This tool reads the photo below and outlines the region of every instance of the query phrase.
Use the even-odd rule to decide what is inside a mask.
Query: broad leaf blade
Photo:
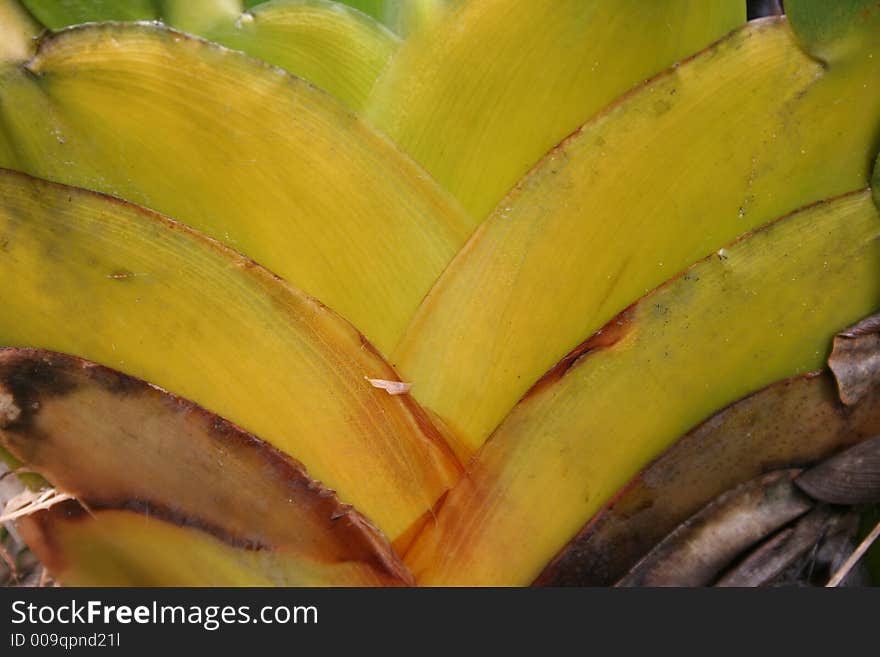
[[[824,0],[786,0],[785,5],[786,14],[797,34],[799,41],[808,52],[832,66],[845,66],[855,60],[863,58],[876,49],[880,27],[880,7],[875,0],[837,0],[831,3]]]
[[[453,4],[453,0],[338,0],[335,4],[346,5],[374,18],[401,36],[405,37],[438,19],[448,5]],[[244,0],[244,7],[258,9],[265,5],[271,4],[278,0]]]
[[[371,386],[365,378],[395,379],[395,373],[358,332],[332,312],[247,259],[183,226],[120,200],[0,171],[0,285],[5,309],[0,318],[0,345],[39,347],[77,355],[132,374],[192,400],[234,422],[306,464],[312,477],[337,490],[342,500],[354,504],[393,539],[405,531],[458,476],[458,466],[421,410],[406,396],[392,396]]]
[[[0,442],[26,466],[76,498],[92,511],[104,509],[139,511],[129,524],[144,523],[148,517],[179,526],[179,530],[156,530],[168,534],[205,534],[204,544],[212,538],[238,551],[229,558],[255,577],[273,578],[280,583],[332,585],[405,583],[410,578],[379,531],[352,509],[340,503],[335,494],[310,478],[301,464],[201,407],[119,372],[68,356],[29,349],[0,349],[0,390],[7,398],[0,419]],[[142,542],[131,535],[115,537],[119,543],[135,546],[138,552],[173,562],[185,550],[153,543],[149,529],[134,530]],[[61,577],[72,567],[76,583],[105,584],[109,568],[93,557],[61,568]],[[51,564],[58,562],[58,554],[74,548],[65,541],[34,541],[39,553]],[[36,523],[43,533],[67,532],[50,525],[66,522],[55,514],[47,514]],[[277,561],[277,575],[255,566],[265,561]],[[220,575],[201,583],[217,584],[224,580]],[[161,581],[162,569],[148,575]],[[167,582],[180,585],[191,577]],[[96,521],[83,518],[78,523],[87,525]],[[125,514],[112,515],[124,524]],[[244,552],[268,553],[259,557]]]
[[[433,26],[449,5],[453,4],[452,0],[338,0],[342,3],[351,6],[383,23],[402,37],[406,37],[428,25]]]
[[[463,215],[424,173],[332,98],[301,81],[243,55],[154,25],[132,24],[100,24],[64,31],[44,41],[37,56],[24,68],[10,72],[0,80],[0,120],[16,156],[0,164],[44,178],[110,193],[168,214],[248,254],[350,320],[385,353],[396,342],[422,298],[467,236]]]
[[[848,70],[825,68],[801,50],[783,19],[769,19],[750,24],[691,60],[663,74],[592,121],[548,155],[495,210],[451,264],[426,299],[392,358],[422,404],[443,417],[461,442],[459,453],[466,454],[478,447],[531,384],[575,345],[649,290],[742,233],[809,203],[867,185],[880,127],[880,54]]]
[[[124,21],[155,20],[159,18],[159,10],[156,0],[62,0],[21,0],[22,4],[45,26],[54,30],[81,23],[105,21]]]
[[[723,492],[765,472],[781,468],[806,466],[824,459],[838,450],[880,433],[880,389],[877,385],[852,411],[839,402],[833,378],[827,373],[811,373],[777,382],[731,405],[691,430],[625,486],[605,508],[557,555],[536,580],[536,584],[544,586],[578,585],[599,586],[613,584],[643,555],[679,524]]]
[[[166,0],[163,6],[163,19],[169,25],[241,51],[284,69],[307,80],[333,95],[354,110],[360,110],[377,78],[391,56],[398,48],[400,39],[374,19],[331,0],[278,0],[258,5],[249,11],[241,12],[241,2],[218,2],[209,0],[207,4],[190,0]]]
[[[794,469],[776,471],[763,475],[726,492],[690,518],[661,541],[618,582],[618,586],[705,586],[713,583],[720,573],[738,556],[773,532],[810,510],[814,503],[794,485],[792,479],[801,471]]]
[[[745,3],[734,0],[664,0],[644,1],[564,0],[553,2],[520,2],[514,11],[506,0],[479,0],[458,3],[431,27],[408,39],[377,83],[366,110],[371,121],[417,161],[462,203],[476,225],[529,168],[550,148],[619,94],[718,38],[745,20]]]
[[[163,22],[178,29],[199,35],[217,25],[230,24],[241,18],[244,12],[244,7],[241,0],[159,0],[161,17]]]
[[[867,190],[815,205],[749,235],[646,296],[550,372],[519,403],[471,462],[467,475],[445,498],[434,523],[429,524],[405,557],[418,581],[428,584],[528,585],[545,565],[630,478],[692,426],[724,406],[776,380],[820,368],[834,332],[868,314],[880,305],[880,217]]]
[[[0,0],[0,69],[10,63],[18,63],[29,59],[34,53],[36,49],[36,38],[40,33],[42,29],[22,7],[17,0]]]
[[[18,525],[23,537],[63,586],[374,586],[400,584],[400,581],[370,570],[357,563],[343,562],[333,565],[310,563],[277,550],[245,549],[198,529],[123,509],[110,509],[88,512],[72,502],[57,506],[19,521]]]

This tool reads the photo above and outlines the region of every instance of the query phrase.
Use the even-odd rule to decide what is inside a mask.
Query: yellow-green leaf
[[[786,13],[803,47],[814,56],[833,66],[840,66],[863,57],[875,49],[880,31],[880,5],[874,0],[838,0],[831,2],[824,0],[788,0],[785,4]]]
[[[189,0],[165,0],[165,20],[168,24],[277,65],[327,91],[353,109],[360,111],[377,78],[400,43],[399,38],[372,18],[338,3],[327,0],[278,0],[258,5],[248,12],[241,13],[239,1],[213,7],[214,11],[200,11],[200,4]]]
[[[432,23],[445,9],[448,5],[452,4],[452,0],[338,0],[335,4],[350,6],[384,24],[390,29],[404,37],[428,24]],[[263,0],[244,0],[244,5],[249,8],[253,7],[258,8],[264,4],[269,4]]]
[[[427,25],[432,27],[447,8],[453,4],[453,0],[340,0],[340,1],[374,17],[405,38]]]
[[[476,449],[535,380],[578,343],[643,294],[742,233],[808,203],[867,185],[880,129],[880,38],[855,67],[825,67],[801,50],[783,18],[753,22],[691,60],[664,73],[588,123],[546,157],[495,210],[445,272],[423,304],[392,359],[422,404],[442,416],[458,437],[461,455]]]
[[[833,377],[827,372],[814,372],[774,383],[722,410],[690,431],[622,488],[609,505],[590,521],[541,573],[536,584],[544,586],[576,585],[601,586],[612,585],[669,533],[712,500],[726,491],[768,471],[790,467],[801,467],[822,460],[837,451],[880,433],[880,387],[874,385],[870,393],[852,409],[840,403]]]
[[[0,76],[0,123],[14,153],[0,164],[52,180],[113,194],[172,216],[249,255],[352,321],[385,353],[395,344],[422,298],[467,236],[465,217],[453,202],[414,164],[331,97],[308,84],[238,53],[153,25],[131,23],[90,25],[61,32],[42,42],[39,53],[24,66]]]
[[[22,4],[45,26],[54,30],[81,23],[103,21],[122,21],[155,20],[159,18],[159,10],[155,0],[21,0]]]
[[[32,56],[36,49],[36,38],[40,33],[42,28],[22,7],[17,0],[0,0],[0,70],[10,64],[16,64],[26,60]]]
[[[457,3],[436,22],[407,40],[378,82],[365,110],[370,120],[416,160],[462,203],[476,225],[527,170],[551,147],[621,93],[728,32],[745,20],[745,3],[738,0],[555,0],[541,0],[519,3],[514,10],[508,0],[477,0]]]
[[[420,583],[431,584],[528,585],[546,564],[631,477],[687,430],[718,409],[778,379],[820,368],[834,333],[880,307],[880,215],[867,190],[815,205],[763,228],[702,261],[639,301],[547,374],[514,409],[470,463],[467,474],[449,494],[404,559]]]
[[[405,532],[458,476],[459,467],[426,417],[407,395],[392,396],[370,384],[365,378],[394,379],[397,375],[356,330],[332,312],[242,256],[192,230],[139,207],[89,192],[37,180],[4,170],[0,174],[0,345],[34,347],[74,354],[136,376],[192,400],[252,432],[306,465],[311,476],[337,491],[344,502],[354,504],[393,540]]]

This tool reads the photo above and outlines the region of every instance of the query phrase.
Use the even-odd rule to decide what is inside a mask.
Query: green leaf
[[[880,4],[875,0],[785,0],[786,14],[803,48],[812,55],[832,65],[863,57],[880,57]]]
[[[375,18],[403,37],[407,37],[438,18],[446,8],[452,4],[452,0],[339,0],[339,1]]]
[[[148,0],[21,0],[22,4],[45,26],[53,30],[57,30],[69,26],[87,22],[116,21],[157,20],[160,16],[157,2]]]
[[[176,12],[167,14],[167,22],[176,27],[261,59],[303,78],[330,93],[354,110],[361,110],[378,77],[400,44],[399,38],[372,18],[330,0],[278,0],[256,6],[250,12],[219,16],[205,24],[199,24],[198,19]],[[188,0],[181,0],[172,4],[189,9]]]

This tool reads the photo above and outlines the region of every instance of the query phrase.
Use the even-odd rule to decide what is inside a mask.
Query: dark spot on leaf
[[[9,394],[20,411],[16,419],[6,426],[18,428],[30,425],[39,409],[41,399],[68,394],[77,387],[75,381],[61,368],[55,367],[56,356],[46,354],[37,359],[31,357],[34,350],[0,349],[0,385]]]

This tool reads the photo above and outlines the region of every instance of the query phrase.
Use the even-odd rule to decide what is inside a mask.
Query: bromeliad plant
[[[821,372],[834,334],[880,308],[880,215],[868,183],[880,143],[880,9],[874,0],[788,0],[785,15],[747,22],[742,0],[371,1],[279,0],[259,4],[228,0],[143,0],[136,2],[1,0],[0,28],[0,345],[0,439],[11,464],[73,499],[17,516],[22,535],[55,576],[65,584],[510,585],[613,582],[702,504],[767,470],[808,465],[880,431],[873,370],[858,380],[872,392],[845,406]],[[602,510],[641,469],[675,443],[669,452]],[[786,470],[752,486],[774,486],[795,476]],[[776,530],[814,507],[804,502],[776,525]]]

